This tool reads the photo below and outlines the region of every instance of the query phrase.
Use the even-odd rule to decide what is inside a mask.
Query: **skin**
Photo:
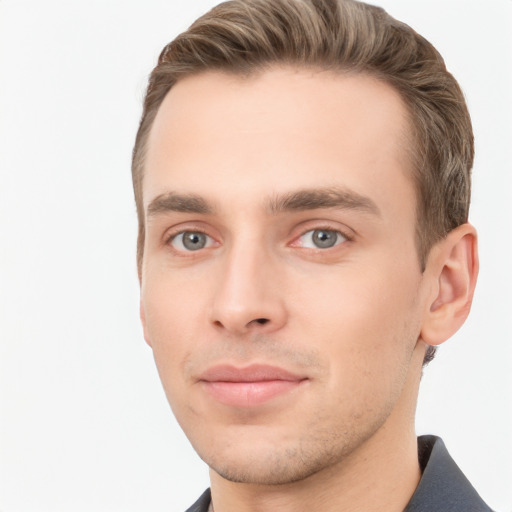
[[[141,285],[141,316],[146,340],[151,347],[172,410],[199,455],[211,468],[212,495],[216,512],[248,510],[403,510],[420,479],[414,429],[414,415],[425,345],[441,343],[460,326],[468,312],[477,269],[474,228],[464,224],[433,249],[422,274],[415,245],[416,201],[407,153],[409,122],[403,100],[390,86],[371,77],[275,67],[249,79],[211,72],[182,79],[162,103],[150,135],[143,188],[147,222]],[[217,400],[201,380],[202,373],[219,363],[242,367],[252,364],[274,365],[301,377],[300,384],[264,402],[230,405]],[[184,244],[183,233],[199,233],[206,246],[192,251]],[[313,234],[325,233],[336,241],[331,247],[317,247]],[[325,191],[335,190],[337,195],[330,203]]]

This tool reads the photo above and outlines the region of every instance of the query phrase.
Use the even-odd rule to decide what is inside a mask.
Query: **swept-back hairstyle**
[[[138,269],[141,276],[145,234],[145,222],[142,195],[145,157],[149,133],[160,105],[172,86],[183,77],[212,70],[248,76],[277,65],[303,67],[343,72],[368,73],[386,82],[399,92],[408,110],[411,127],[411,176],[414,182],[417,198],[416,242],[420,264],[423,269],[431,247],[451,230],[467,221],[470,197],[470,173],[473,162],[474,148],[471,121],[461,89],[446,68],[442,57],[430,43],[408,26],[391,17],[381,8],[353,0],[230,0],[219,5],[197,20],[189,29],[165,46],[150,77],[133,153],[132,174],[139,224],[137,254]],[[433,358],[434,349],[430,346],[425,360]]]

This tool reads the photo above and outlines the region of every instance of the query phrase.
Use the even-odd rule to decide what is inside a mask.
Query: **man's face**
[[[181,80],[169,93],[159,111],[150,136],[144,181],[144,206],[147,211],[141,306],[146,339],[152,347],[159,372],[173,412],[198,453],[217,473],[232,480],[259,483],[280,483],[298,480],[344,460],[373,439],[411,427],[423,348],[418,343],[427,293],[415,247],[415,197],[406,150],[408,127],[406,111],[397,93],[387,85],[369,76],[277,69],[246,79],[211,72]]]

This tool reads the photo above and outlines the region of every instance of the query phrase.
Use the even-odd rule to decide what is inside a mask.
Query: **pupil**
[[[328,231],[324,230],[318,231],[318,230],[313,233],[313,241],[317,247],[322,248],[329,248],[335,245],[337,238],[337,234],[333,231]]]
[[[200,249],[204,247],[206,243],[206,236],[201,233],[195,233],[187,233],[183,238],[183,244],[187,249],[192,250],[196,250]]]

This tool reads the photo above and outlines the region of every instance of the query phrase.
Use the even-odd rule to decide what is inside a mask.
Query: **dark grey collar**
[[[207,489],[201,496],[186,512],[208,512],[209,504],[210,506],[211,498],[210,489]]]
[[[490,508],[486,505],[450,456],[442,440],[435,436],[420,436],[418,440],[418,453],[422,476],[419,484],[404,512],[492,512]]]

